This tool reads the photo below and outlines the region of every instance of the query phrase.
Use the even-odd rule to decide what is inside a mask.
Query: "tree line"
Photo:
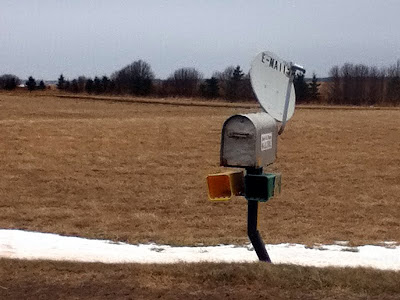
[[[68,80],[61,74],[58,79],[57,88],[63,91],[75,93],[80,93],[85,92],[91,94],[129,94],[135,96],[150,96],[148,95],[163,97],[202,97],[210,99],[215,98],[223,98],[231,101],[246,100],[255,100],[251,87],[249,75],[244,73],[240,66],[233,67],[233,66],[228,67],[222,72],[216,72],[209,78],[204,78],[203,74],[194,68],[180,68],[176,70],[164,80],[156,80],[154,73],[148,63],[142,60],[138,60],[113,73],[110,77],[105,76],[92,78],[83,76],[70,80]]]
[[[378,69],[377,67],[372,67],[361,64],[355,64],[347,63],[340,67],[336,66],[332,67],[329,74],[331,78],[330,88],[328,98],[329,103],[341,105],[345,104],[356,105],[400,105],[400,59],[397,63],[385,68]]]
[[[21,81],[17,76],[10,74],[5,74],[0,76],[0,90],[13,90],[17,88],[21,83]],[[37,82],[31,75],[28,80],[25,83],[25,85],[29,91],[32,91],[36,89],[41,90],[42,90],[46,89],[46,85],[42,79],[38,84]]]
[[[157,80],[149,64],[142,60],[137,60],[108,76],[97,76],[93,78],[82,76],[69,80],[62,75],[58,78],[57,87],[60,91],[75,93],[102,94],[127,94],[135,96],[180,97],[201,97],[209,99],[220,98],[230,101],[254,101],[255,97],[251,87],[249,74],[245,74],[240,66],[230,66],[221,72],[214,72],[210,78],[204,78],[203,74],[194,68],[179,68],[172,73],[164,80]],[[333,66],[329,73],[330,77],[327,82],[327,87],[324,94],[320,93],[320,83],[314,72],[311,82],[306,82],[303,74],[296,74],[294,81],[297,103],[326,103],[342,105],[400,105],[400,60],[395,64],[386,68],[371,67],[361,64],[355,64],[347,63],[342,66]],[[0,89],[9,90],[15,89],[21,82],[19,78],[10,74],[0,75]],[[46,87],[43,81],[38,82],[31,76],[25,84],[28,90],[45,89]]]

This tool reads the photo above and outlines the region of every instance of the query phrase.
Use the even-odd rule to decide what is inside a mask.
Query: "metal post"
[[[301,66],[290,62],[289,65],[290,70],[288,83],[286,93],[285,103],[282,122],[280,129],[278,133],[280,136],[283,132],[287,121],[287,116],[290,99],[291,93],[291,89],[294,79],[297,70],[304,74],[307,71]]]
[[[248,224],[247,228],[248,236],[253,246],[260,261],[271,262],[270,258],[265,247],[265,245],[257,229],[258,217],[258,201],[254,201],[248,200]],[[262,174],[263,168],[248,168],[247,171],[248,174]]]
[[[287,120],[287,116],[290,99],[291,94],[291,90],[294,79],[295,72],[292,71],[292,63],[289,64],[290,68],[290,71],[288,83],[286,92],[286,96],[285,101],[283,115],[282,123],[280,129],[278,133],[279,135],[283,133]]]

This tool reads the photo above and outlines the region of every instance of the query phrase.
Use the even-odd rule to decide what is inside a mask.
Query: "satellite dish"
[[[265,50],[257,55],[251,64],[250,75],[251,84],[258,101],[263,109],[276,120],[284,123],[291,118],[294,112],[295,104],[295,93],[293,83],[293,79],[294,69],[292,64],[282,60],[273,53]],[[289,98],[287,100],[286,98],[288,94]],[[285,109],[286,104],[287,105],[286,112]]]

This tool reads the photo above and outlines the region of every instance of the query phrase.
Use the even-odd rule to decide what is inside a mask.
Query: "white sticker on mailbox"
[[[261,137],[261,151],[265,151],[271,149],[272,149],[272,132],[270,133],[262,134]]]

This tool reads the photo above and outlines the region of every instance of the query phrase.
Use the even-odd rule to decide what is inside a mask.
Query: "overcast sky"
[[[393,65],[400,56],[400,1],[396,0],[265,0],[261,1],[221,0],[164,0],[121,1],[57,0],[32,0],[24,1],[0,0],[0,74],[11,73],[24,79],[31,75],[38,79],[56,79],[62,73],[69,79],[79,76],[109,75],[113,72],[138,59],[143,59],[149,63],[158,78],[165,78],[179,67],[195,67],[208,77],[215,71],[221,71],[230,65],[240,65],[247,73],[251,61],[257,53],[263,50],[270,50],[285,60],[304,65],[309,76],[314,71],[321,77],[326,76],[333,65],[349,62],[380,66]]]

